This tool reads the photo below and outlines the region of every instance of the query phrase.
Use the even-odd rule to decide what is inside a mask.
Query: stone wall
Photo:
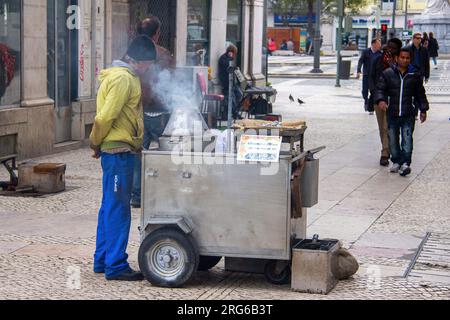
[[[450,15],[437,15],[435,16],[425,16],[419,17],[414,20],[414,32],[433,32],[436,39],[437,39],[440,48],[439,53],[444,54],[450,54]]]
[[[35,106],[37,107],[17,108],[0,110],[0,137],[15,135],[15,143],[14,152],[19,154],[19,159],[25,159],[45,155],[51,153],[53,149],[54,137],[54,123],[53,105]]]

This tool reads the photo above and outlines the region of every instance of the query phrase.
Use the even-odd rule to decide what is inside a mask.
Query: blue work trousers
[[[125,153],[113,154],[101,153],[101,162],[103,173],[103,197],[98,219],[96,250],[94,257],[94,272],[105,272],[106,277],[113,277],[131,270],[127,261],[128,257],[126,251],[128,244],[131,222],[131,210],[130,203],[132,187],[134,165],[136,156],[130,153]]]

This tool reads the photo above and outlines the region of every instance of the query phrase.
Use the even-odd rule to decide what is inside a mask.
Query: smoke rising
[[[194,108],[198,110],[200,102],[199,100],[200,92],[195,92],[194,89],[195,88],[192,77],[192,69],[176,69],[174,70],[167,70],[157,71],[152,75],[153,83],[150,83],[153,93],[157,98],[169,112],[173,112],[175,109],[182,108],[192,109]]]

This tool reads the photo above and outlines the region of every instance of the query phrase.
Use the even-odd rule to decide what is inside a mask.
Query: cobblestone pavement
[[[334,81],[325,79],[303,80],[271,79],[280,93],[274,110],[283,114],[286,119],[301,118],[308,122],[306,141],[307,149],[325,144],[327,148],[321,155],[321,199],[318,206],[310,210],[309,224],[312,231],[331,234],[343,239],[361,264],[360,271],[350,280],[340,282],[333,292],[326,296],[294,292],[287,286],[275,286],[267,283],[262,275],[226,272],[223,261],[210,272],[198,273],[186,287],[181,289],[167,289],[152,287],[148,282],[134,283],[107,282],[101,275],[92,274],[92,255],[95,245],[96,218],[101,196],[101,174],[99,162],[90,157],[90,152],[87,148],[33,160],[43,162],[63,162],[68,164],[67,177],[68,191],[60,194],[37,198],[0,197],[0,299],[138,299],[191,300],[228,299],[232,300],[265,299],[275,300],[346,299],[450,299],[450,275],[445,257],[430,264],[422,253],[410,273],[423,275],[429,268],[438,269],[441,281],[435,277],[403,277],[428,231],[432,234],[430,242],[425,245],[424,253],[445,249],[448,244],[439,240],[449,238],[450,222],[450,205],[448,195],[450,188],[450,107],[448,103],[450,95],[446,93],[449,61],[441,60],[442,68],[435,72],[429,86],[445,88],[430,92],[432,107],[429,122],[417,127],[414,174],[406,180],[391,176],[378,166],[378,144],[376,120],[363,112],[359,82],[355,80],[345,81],[342,88],[334,88]],[[138,231],[139,211],[134,210],[129,252],[131,266],[137,269]],[[291,104],[288,99],[290,92],[306,101],[304,106]],[[392,186],[398,187],[400,191],[386,195]],[[0,169],[0,180],[6,179],[5,171]],[[339,218],[343,220],[342,229]]]

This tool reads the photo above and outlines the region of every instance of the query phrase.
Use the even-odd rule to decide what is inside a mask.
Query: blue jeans
[[[431,57],[432,60],[435,66],[437,65],[437,57]]]
[[[415,116],[405,117],[394,117],[388,116],[388,124],[389,142],[392,162],[401,165],[405,164],[411,165],[412,160],[413,144],[413,135],[415,127]]]
[[[158,141],[161,136],[164,132],[166,126],[166,122],[163,116],[157,117],[150,117],[144,113],[144,132],[143,149],[147,151],[152,141]],[[132,202],[137,204],[141,202],[141,185],[142,163],[141,156],[137,156],[134,167],[133,183],[132,198]]]
[[[119,275],[130,270],[127,260],[128,256],[126,252],[127,248],[131,223],[131,210],[130,206],[131,192],[135,155],[129,153],[111,154],[101,153],[101,162],[103,173],[103,196],[101,208],[99,212],[97,232],[96,251],[94,257],[94,272],[104,272],[107,278]]]

